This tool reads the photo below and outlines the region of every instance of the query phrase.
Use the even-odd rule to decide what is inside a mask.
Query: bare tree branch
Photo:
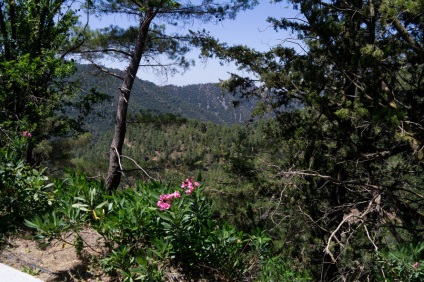
[[[120,157],[129,159],[129,160],[133,161],[136,166],[142,171],[143,171],[146,176],[150,179],[157,181],[158,181],[158,180],[152,177],[139,165],[137,163],[135,160],[129,157],[124,155],[120,155]]]
[[[112,72],[105,68],[101,66],[92,60],[87,58],[85,59],[89,61],[96,67],[96,68],[103,72],[108,74],[121,80],[123,80],[123,77],[113,72]]]
[[[331,243],[333,240],[339,241],[336,235],[344,224],[353,218],[357,218],[357,220],[363,222],[364,217],[369,213],[373,211],[374,211],[374,205],[379,199],[380,195],[376,195],[369,203],[367,209],[358,215],[356,212],[352,212],[348,215],[343,218],[343,219],[338,225],[334,231],[332,232],[327,241],[327,244],[324,250],[324,252],[330,256],[334,264],[335,262],[336,264],[337,259],[335,259],[333,254],[330,249],[331,245]]]
[[[91,53],[105,53],[112,52],[122,54],[130,58],[131,56],[131,54],[120,49],[112,48],[103,48],[105,49],[90,50],[74,51],[74,53],[84,54]]]

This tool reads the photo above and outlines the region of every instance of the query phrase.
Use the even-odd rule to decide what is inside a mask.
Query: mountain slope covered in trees
[[[233,105],[234,97],[223,91],[220,87],[213,83],[182,86],[169,85],[163,86],[158,86],[150,82],[136,79],[130,105],[129,114],[135,114],[141,111],[151,111],[163,114],[170,113],[181,116],[185,118],[194,119],[201,121],[208,121],[219,124],[230,124],[246,122],[250,118],[253,106],[253,103],[245,103],[235,108]],[[119,83],[119,79],[105,73],[90,65],[78,65],[78,71],[72,79],[80,81],[82,89],[89,89],[94,86],[99,92],[110,95],[111,99],[97,107],[96,111],[101,114],[102,118],[93,114],[87,119],[88,129],[91,131],[96,131],[100,129],[108,130],[113,126],[116,108],[116,96],[118,92]],[[120,70],[109,70],[118,73]]]

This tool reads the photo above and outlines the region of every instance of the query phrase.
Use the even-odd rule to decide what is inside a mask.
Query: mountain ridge
[[[199,121],[212,122],[218,124],[234,124],[247,122],[251,116],[253,104],[244,103],[235,108],[232,103],[236,98],[223,90],[216,84],[211,83],[195,84],[184,86],[169,85],[159,86],[151,82],[136,78],[132,90],[128,113],[129,117],[143,111],[157,112],[159,114],[164,114],[171,113],[189,119],[195,119]],[[72,79],[79,81],[82,89],[88,89],[93,87],[100,92],[109,95],[112,99],[94,107],[95,111],[101,114],[105,120],[100,120],[93,115],[89,116],[87,120],[89,130],[93,130],[99,126],[102,127],[112,128],[115,118],[118,89],[120,83],[119,79],[103,72],[91,65],[83,65],[79,64],[75,66],[79,69]],[[109,71],[117,73],[122,72],[118,70],[109,69]]]

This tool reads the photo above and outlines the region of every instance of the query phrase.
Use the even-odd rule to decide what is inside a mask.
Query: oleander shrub
[[[415,243],[411,242],[394,244],[378,252],[377,256],[379,269],[376,272],[376,277],[383,281],[398,281],[413,282],[424,281],[424,242]]]
[[[272,258],[272,247],[271,240],[263,231],[256,229],[250,234],[245,233],[226,223],[214,218],[213,206],[210,200],[206,197],[201,183],[189,178],[177,186],[160,184],[159,182],[139,183],[133,188],[128,188],[110,193],[106,190],[104,182],[87,178],[84,174],[70,173],[64,181],[55,180],[55,185],[57,198],[51,212],[37,216],[25,222],[28,226],[37,229],[37,238],[46,240],[61,239],[64,232],[73,231],[78,233],[85,226],[95,229],[102,238],[106,252],[100,259],[101,265],[106,272],[116,275],[126,281],[162,281],[170,268],[175,269],[188,279],[212,278],[213,281],[230,279],[237,280],[264,281],[281,270],[278,266],[280,262],[278,257]],[[75,246],[81,249],[81,242],[76,239]]]

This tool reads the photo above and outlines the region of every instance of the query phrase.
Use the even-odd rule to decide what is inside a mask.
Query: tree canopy
[[[65,0],[49,0],[19,1],[0,1],[0,8],[0,114],[2,118],[1,131],[31,131],[33,137],[28,147],[27,161],[33,165],[35,161],[32,154],[35,145],[42,140],[57,136],[71,136],[76,132],[82,130],[82,119],[91,109],[91,104],[103,98],[95,92],[88,92],[76,99],[76,93],[81,91],[76,88],[76,84],[69,81],[69,76],[75,72],[73,61],[65,59],[66,55],[78,44],[79,36],[73,32],[78,20],[77,11],[72,8],[73,2]],[[78,113],[72,116],[68,114],[72,109]]]
[[[222,84],[229,89],[242,91],[246,97],[256,96],[262,100],[257,112],[272,113],[280,123],[278,130],[272,130],[273,138],[285,140],[284,160],[271,160],[279,170],[276,174],[280,179],[301,180],[301,190],[293,192],[299,200],[293,208],[298,210],[311,225],[312,238],[319,238],[319,243],[314,244],[316,271],[325,281],[339,277],[361,277],[360,268],[348,258],[360,258],[357,263],[371,270],[370,261],[359,254],[364,250],[376,251],[383,248],[387,242],[405,243],[411,239],[422,240],[422,203],[424,126],[423,97],[424,22],[422,1],[309,1],[289,1],[300,13],[297,19],[267,19],[277,31],[284,30],[294,33],[299,39],[299,49],[277,46],[268,52],[261,53],[244,46],[228,46],[211,38],[199,41],[205,55],[234,60],[239,67],[253,72],[257,79],[235,76]]]

